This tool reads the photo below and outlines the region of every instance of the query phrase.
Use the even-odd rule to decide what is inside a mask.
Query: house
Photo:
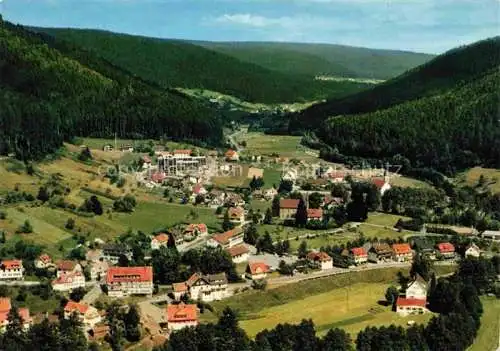
[[[53,290],[62,292],[67,291],[71,291],[78,288],[85,288],[85,277],[81,271],[75,271],[77,272],[63,273],[61,274],[51,283]]]
[[[12,307],[11,303],[11,299],[8,297],[0,297],[0,333],[4,333],[9,323],[8,315]],[[30,327],[33,321],[28,308],[18,308],[18,312],[21,318],[23,325],[23,329],[28,330]]]
[[[413,240],[415,250],[428,259],[432,260],[436,260],[435,249],[433,245],[433,244],[424,238],[420,238],[418,237]]]
[[[2,260],[0,263],[0,280],[23,280],[24,272],[24,268],[21,260]]]
[[[203,196],[207,194],[208,192],[203,186],[203,185],[199,183],[195,185],[194,185],[192,189],[192,196],[197,197],[195,196],[201,195]]]
[[[465,253],[465,257],[473,257],[477,258],[481,256],[481,250],[478,246],[473,243],[466,248]]]
[[[412,314],[421,314],[427,312],[426,305],[426,299],[407,298],[399,296],[396,302],[396,312],[404,316]]]
[[[225,153],[225,157],[226,161],[239,161],[239,155],[237,151],[230,149]]]
[[[99,281],[104,277],[105,277],[109,268],[109,266],[108,262],[103,260],[104,261],[94,261],[90,262],[89,266],[90,268],[90,277],[92,281]]]
[[[170,236],[168,234],[164,233],[159,233],[151,239],[151,249],[154,250],[158,250],[162,247],[167,247],[169,240]]]
[[[243,262],[248,261],[249,255],[249,250],[245,244],[240,244],[227,249],[226,249],[230,255],[232,259],[232,261],[236,264]]]
[[[215,247],[220,246],[226,249],[231,248],[235,246],[243,243],[244,232],[241,227],[238,227],[223,233],[213,235],[207,242],[207,246]]]
[[[197,308],[196,304],[187,304],[181,303],[176,305],[170,304],[167,307],[167,321],[168,329],[172,331],[178,330],[182,329],[186,327],[194,327],[198,325],[198,321]]]
[[[280,212],[279,210],[280,219],[286,220],[287,219],[294,219],[296,214],[299,203],[299,199],[281,199],[280,202]]]
[[[423,279],[423,277],[418,274],[417,274],[416,278],[411,282],[409,284],[406,290],[406,298],[412,298],[417,299],[426,300],[427,296],[428,283]]]
[[[134,150],[133,145],[129,144],[124,144],[119,147],[119,149],[120,151],[125,152],[133,152]]]
[[[232,207],[228,209],[228,212],[229,220],[233,223],[240,225],[244,224],[245,220],[245,212],[243,208],[238,206],[239,207]]]
[[[188,294],[192,300],[200,300],[206,302],[221,300],[228,296],[228,282],[225,273],[203,275],[200,273],[194,273],[186,282],[173,284],[174,297],[178,300],[184,295]]]
[[[108,152],[113,151],[113,149],[114,149],[112,145],[108,144],[107,144],[103,146],[103,151]]]
[[[368,255],[366,251],[363,247],[356,247],[358,248],[353,248],[350,250],[354,263],[357,265],[366,263],[368,260]]]
[[[92,329],[97,324],[101,322],[102,318],[98,311],[95,307],[82,303],[69,300],[64,308],[64,318],[68,319],[74,314],[76,314],[78,318],[83,325],[85,329]]]
[[[290,181],[294,182],[297,180],[298,176],[298,172],[297,170],[292,168],[293,169],[289,169],[283,174],[282,179],[286,181]]]
[[[173,155],[174,158],[182,158],[193,155],[192,154],[192,150],[190,149],[176,149],[178,150],[174,150]]]
[[[455,253],[455,249],[454,245],[448,242],[443,242],[445,243],[440,243],[437,245],[438,249],[439,252],[442,258],[447,259],[451,259],[455,258],[456,254]]]
[[[266,189],[264,190],[263,195],[264,199],[268,200],[268,201],[273,199],[278,193],[277,188],[276,190],[273,186],[272,188]]]
[[[238,194],[234,193],[231,193],[227,195],[225,199],[224,204],[229,207],[241,207],[245,205],[245,202],[242,197]]]
[[[376,263],[384,261],[389,261],[393,255],[393,252],[390,246],[386,243],[378,243],[373,245],[368,253],[368,260],[372,262]]]
[[[103,245],[102,250],[103,259],[104,259],[114,264],[118,263],[120,256],[125,256],[129,260],[133,259],[132,258],[132,251],[126,245],[122,244],[118,244],[110,243],[111,244],[107,244]]]
[[[393,259],[398,262],[404,262],[411,261],[413,258],[413,254],[410,245],[406,243],[401,243],[403,244],[393,244],[392,247],[393,255]]]
[[[316,221],[322,221],[323,219],[323,210],[321,209],[313,209],[311,208],[307,209],[307,222],[315,220]]]
[[[144,168],[142,169],[147,169],[151,168],[152,162],[151,158],[147,156],[143,156],[142,159],[143,163],[142,167]]]
[[[263,279],[265,279],[270,271],[270,267],[266,264],[262,262],[252,262],[247,264],[246,274],[247,278],[254,280]]]
[[[135,294],[152,295],[153,291],[153,272],[152,267],[146,266],[141,267],[110,267],[107,273],[106,282],[109,296],[116,297],[123,297]]]
[[[208,230],[206,224],[202,223],[198,223],[200,224],[190,224],[186,226],[183,233],[184,237],[188,239],[194,238],[200,236],[204,236],[208,235]]]
[[[106,323],[98,323],[98,324],[94,326],[90,331],[89,329],[89,340],[94,341],[100,341],[102,340],[109,334],[110,328]]]
[[[376,186],[382,196],[387,190],[391,189],[391,185],[389,183],[386,178],[372,178],[371,180],[372,184],[373,184]]]
[[[346,178],[346,173],[344,172],[333,170],[328,170],[324,175],[334,183],[340,183],[344,182],[345,176]]]
[[[47,254],[41,254],[35,261],[34,263],[36,268],[41,269],[46,269],[52,267],[53,267],[53,265],[51,257]]]
[[[493,241],[500,242],[500,231],[486,230],[481,235],[483,239],[491,240]]]
[[[58,260],[56,264],[56,276],[59,277],[62,275],[72,273],[79,272],[83,272],[82,268],[80,264],[74,261],[68,260]]]
[[[163,182],[166,178],[166,174],[163,172],[155,172],[151,174],[151,181],[158,184],[162,184]]]
[[[216,207],[223,206],[225,202],[226,197],[226,193],[222,191],[216,189],[212,189],[208,195],[210,207]]]
[[[307,258],[308,260],[315,263],[319,265],[322,270],[331,269],[333,268],[333,261],[331,257],[326,253],[324,252],[312,252],[308,253]]]

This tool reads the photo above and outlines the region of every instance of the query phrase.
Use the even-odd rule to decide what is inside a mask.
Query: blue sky
[[[500,0],[4,0],[0,0],[1,11],[4,19],[17,23],[39,26],[62,27],[95,28],[140,35],[169,38],[226,41],[280,41],[332,43],[377,48],[397,49],[433,53],[441,53],[453,47],[496,35],[500,33]]]

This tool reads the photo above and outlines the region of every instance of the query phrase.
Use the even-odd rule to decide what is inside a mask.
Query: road
[[[239,145],[236,141],[235,136],[239,135],[238,134],[244,133],[247,131],[243,129],[240,129],[227,136],[228,139],[230,143],[238,153],[244,150],[244,148]]]
[[[15,286],[36,286],[41,284],[41,282],[37,281],[30,281],[16,280],[14,281],[0,281],[0,285]]]
[[[87,304],[93,304],[99,297],[102,291],[100,285],[101,284],[94,284],[91,289],[91,290],[88,291],[83,298],[82,301]]]

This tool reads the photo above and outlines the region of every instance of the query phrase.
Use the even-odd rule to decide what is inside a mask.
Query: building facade
[[[153,272],[152,267],[144,266],[146,267],[110,267],[107,273],[106,282],[109,296],[116,297],[123,297],[131,295],[152,295],[153,291]]]

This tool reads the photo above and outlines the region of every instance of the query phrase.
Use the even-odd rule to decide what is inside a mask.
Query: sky
[[[69,27],[102,29],[125,33],[164,38],[221,41],[265,41],[330,43],[374,48],[404,50],[438,54],[457,46],[500,34],[500,0],[0,0],[0,10],[5,20],[26,25],[50,27]]]

